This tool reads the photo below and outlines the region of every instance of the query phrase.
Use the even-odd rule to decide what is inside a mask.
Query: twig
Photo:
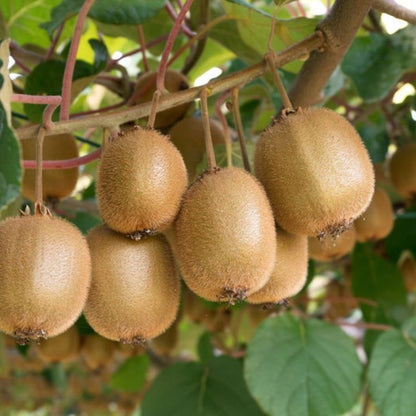
[[[393,327],[388,325],[373,323],[360,322],[354,323],[343,321],[335,321],[337,325],[342,326],[357,327],[355,328],[369,329],[382,331],[386,331],[392,329]]]
[[[174,9],[172,5],[169,1],[167,1],[165,7],[167,12],[175,23],[178,17],[178,16]],[[180,26],[181,31],[188,37],[191,38],[196,34],[189,27],[182,22]]]
[[[416,24],[416,11],[407,8],[397,3],[393,0],[373,0],[372,7],[378,11],[384,13],[388,14],[399,19],[406,21],[412,24]]]
[[[59,169],[67,169],[79,166],[81,166],[96,160],[100,157],[102,151],[101,147],[95,151],[87,155],[75,158],[68,159],[62,160],[46,160],[42,161],[42,170]],[[36,169],[36,160],[23,160],[22,162],[23,168],[28,169]]]
[[[146,46],[143,28],[142,29],[142,25],[138,25],[137,29],[138,29],[139,44],[141,45],[142,58],[143,64],[143,68],[145,72],[148,72],[149,71],[149,67],[147,58],[146,53]]]
[[[35,185],[35,208],[35,214],[42,214],[43,195],[42,182],[42,169],[43,147],[44,136],[45,129],[42,127],[40,127],[37,135],[36,146],[36,162]]]
[[[208,87],[211,95],[218,94],[231,89],[236,86],[243,85],[264,74],[268,69],[265,60],[256,64],[238,71],[232,74],[215,79],[203,86],[195,87],[169,94],[161,97],[158,107],[159,111],[174,107],[178,105],[190,102],[198,98],[202,89]],[[45,133],[46,135],[62,133],[90,127],[102,127],[119,125],[129,121],[135,120],[149,115],[151,108],[151,102],[147,102],[139,105],[121,110],[111,111],[103,114],[91,115],[70,120],[61,121],[55,122],[53,128]],[[317,31],[306,38],[277,53],[274,60],[275,66],[282,66],[309,53],[314,50],[323,46],[324,40],[321,32]],[[20,139],[30,138],[36,135],[39,125],[21,127],[16,130]]]
[[[156,90],[153,95],[151,111],[150,112],[147,124],[147,128],[149,129],[153,129],[155,121],[159,103],[161,95],[161,91],[160,90]]]
[[[85,0],[78,15],[78,16],[67,59],[63,78],[62,89],[62,103],[60,111],[60,120],[69,120],[69,114],[71,98],[71,88],[76,59],[77,52],[84,23],[90,8],[94,2],[94,0]]]
[[[207,88],[203,88],[200,94],[201,104],[201,116],[203,125],[205,144],[206,149],[208,166],[208,170],[212,170],[216,167],[216,163],[214,150],[212,140],[210,128],[208,108],[207,98],[209,93]]]
[[[193,2],[193,0],[187,0],[186,2],[180,11],[176,19],[166,42],[161,58],[157,75],[156,82],[157,89],[163,93],[165,90],[164,84],[164,80],[168,62],[168,58],[173,46],[174,42],[179,31],[182,23],[187,13]]]
[[[232,110],[238,136],[244,167],[247,172],[251,172],[251,169],[246,147],[243,128],[242,124],[240,111],[239,106],[239,97],[238,99],[239,91],[239,87],[234,87],[231,94],[232,100]]]
[[[221,123],[223,130],[225,141],[227,164],[228,167],[232,166],[232,142],[229,127],[225,116],[221,110],[221,107],[230,95],[230,91],[225,91],[218,99],[215,104],[214,108],[218,118]]]
[[[65,23],[66,22],[62,22],[59,26],[54,36],[50,46],[47,51],[44,59],[47,60],[51,58],[55,50],[55,48],[58,42],[64,27]]]
[[[11,99],[12,102],[16,102],[32,104],[46,104],[59,105],[61,102],[61,96],[51,96],[53,95],[48,96],[38,95],[16,94],[12,94]]]

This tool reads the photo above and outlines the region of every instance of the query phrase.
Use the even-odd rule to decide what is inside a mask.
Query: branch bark
[[[195,87],[161,96],[158,106],[158,110],[161,111],[182,104],[190,102],[198,98],[203,88],[208,88],[210,95],[218,94],[231,89],[237,86],[243,85],[256,78],[261,76],[268,71],[268,65],[264,59],[261,62],[232,74],[214,80],[205,85],[199,87]],[[112,128],[124,123],[148,116],[150,114],[152,103],[148,102],[121,110],[112,111],[55,122],[52,128],[46,131],[45,135],[64,133],[87,128],[97,127],[105,127]],[[302,57],[314,50],[322,47],[324,42],[322,33],[317,31],[301,41],[290,46],[282,51],[276,53],[274,60],[276,67],[282,66],[294,60]],[[23,127],[17,129],[17,133],[20,139],[24,139],[35,137],[40,125],[32,125]]]
[[[312,52],[299,73],[292,88],[289,93],[290,100],[295,107],[302,106],[310,106],[322,100],[322,91],[334,71],[347,51],[371,6],[373,0],[336,0],[328,16],[318,25],[318,29],[322,30],[326,39],[325,51],[321,52],[316,51]]]
[[[385,13],[397,18],[409,22],[407,23],[416,24],[416,12],[405,7],[397,3],[393,0],[373,0],[372,8],[380,12]]]

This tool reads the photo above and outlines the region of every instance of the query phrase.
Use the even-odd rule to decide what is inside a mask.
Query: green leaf
[[[75,216],[71,221],[74,224],[80,229],[83,234],[85,234],[92,228],[100,224],[101,224],[101,220],[95,216],[83,211],[78,211]]]
[[[140,355],[131,357],[125,360],[118,370],[113,374],[112,374],[110,382],[111,386],[116,389],[128,392],[137,392],[143,387],[146,380],[146,377],[149,366],[149,360],[147,354],[142,354]]]
[[[370,155],[372,162],[375,163],[383,162],[386,158],[388,148],[390,141],[386,131],[386,120],[384,116],[381,112],[375,112],[370,115],[362,122],[356,126],[359,133]]]
[[[213,347],[211,339],[211,334],[208,332],[204,332],[201,336],[198,342],[197,351],[198,349],[198,355],[200,360],[202,364],[208,365],[211,360],[213,356]]]
[[[367,322],[373,322],[395,324],[402,322],[406,317],[408,313],[406,306],[406,293],[403,280],[399,270],[395,264],[385,259],[380,257],[373,252],[369,244],[356,244],[352,258],[352,289],[355,296],[357,297],[374,301],[374,305],[361,302],[360,307]],[[375,340],[372,336],[370,339]]]
[[[153,0],[150,2],[146,0],[119,0],[115,2],[114,0],[96,0],[89,11],[88,16],[98,21],[105,23],[119,25],[125,24],[132,25],[141,24],[155,16],[159,10],[163,8],[165,4],[166,0]],[[60,24],[68,18],[78,13],[85,0],[64,0],[56,7],[51,11],[51,20],[41,24],[41,25],[51,36]]]
[[[195,362],[175,363],[161,372],[154,381],[143,400],[142,405],[142,416],[228,416],[232,415],[247,416],[259,416],[263,414],[248,392],[244,382],[241,363],[227,356],[222,356],[211,359],[207,367]]]
[[[415,332],[416,320],[416,316],[404,323],[402,330],[392,329],[382,334],[377,341],[370,361],[368,374],[370,395],[383,416],[405,416],[414,414],[416,407],[416,336]]]
[[[13,131],[9,126],[7,122],[7,115],[2,103],[0,101],[0,212],[4,209],[20,195],[20,189],[22,173],[22,170],[20,158],[20,147]]]
[[[411,250],[416,257],[416,212],[406,212],[408,213],[398,214],[396,217],[393,230],[385,240],[386,247],[390,257],[396,261],[398,260],[403,250]]]
[[[312,319],[304,320],[288,313],[268,319],[261,323],[247,349],[245,365],[245,376],[249,390],[264,410],[271,416],[330,416],[339,415],[351,408],[357,399],[361,385],[361,365],[357,355],[353,341],[339,328],[328,323]]]
[[[416,67],[416,26],[409,25],[408,27],[389,36],[379,33],[373,33],[366,37],[357,37],[344,58],[341,66],[344,73],[351,77],[357,89],[360,96],[367,101],[377,101],[384,98],[398,81],[405,70]]]
[[[11,1],[0,1],[0,12],[3,16],[8,30],[7,36],[11,37],[14,41],[20,44],[35,44],[40,47],[48,47],[50,43],[48,36],[45,32],[39,29],[39,25],[43,22],[49,19],[51,9],[60,3],[60,0],[15,0]]]

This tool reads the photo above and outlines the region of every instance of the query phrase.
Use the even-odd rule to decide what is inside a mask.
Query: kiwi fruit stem
[[[45,133],[45,129],[42,127],[40,127],[37,137],[36,144],[36,169],[35,192],[35,215],[42,215],[43,199],[42,178],[42,174],[43,144]]]
[[[240,111],[239,106],[239,88],[235,86],[232,90],[231,99],[232,97],[232,111],[236,126],[239,142],[243,160],[244,167],[247,172],[251,173],[251,169],[246,147]]]
[[[156,89],[153,95],[152,104],[151,110],[148,118],[147,127],[149,129],[153,129],[156,117],[158,105],[162,94],[160,90]]]
[[[284,108],[286,110],[295,111],[292,104],[286,91],[274,62],[275,62],[275,53],[271,48],[268,53],[265,55],[265,59],[273,77],[275,83],[278,89],[281,96]],[[273,19],[272,26],[274,26],[275,19]]]
[[[214,150],[212,140],[209,122],[209,116],[207,98],[209,94],[208,88],[204,88],[200,93],[201,107],[201,115],[203,124],[205,144],[207,156],[208,168],[209,171],[214,170],[216,166],[216,162]]]

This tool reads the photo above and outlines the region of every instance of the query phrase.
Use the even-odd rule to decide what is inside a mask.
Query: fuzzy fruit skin
[[[414,258],[411,252],[406,250],[402,254],[398,262],[398,266],[403,277],[404,282],[407,292],[411,292],[415,291],[416,287],[416,263]]]
[[[83,342],[82,349],[82,355],[86,364],[91,370],[95,370],[105,366],[109,364],[113,359],[116,348],[116,344],[108,339],[102,337],[96,334],[92,334],[85,337]]]
[[[165,238],[161,235],[146,238],[139,241],[133,241],[101,225],[91,230],[88,234],[87,239],[90,247],[92,262],[92,284],[84,311],[86,319],[96,332],[109,339],[133,344],[137,340],[145,340],[153,338],[164,332],[174,322],[178,310],[180,294],[179,278],[176,269],[171,250]]]
[[[283,115],[270,127],[263,132],[256,146],[255,155],[255,173],[265,188],[274,212],[277,223],[288,232],[301,235],[316,236],[334,232],[344,228],[365,211],[371,200],[374,189],[374,172],[368,153],[355,129],[345,118],[330,110],[322,108],[297,109],[295,114]]]
[[[27,339],[36,338],[41,329],[48,338],[59,335],[72,325],[82,312],[87,296],[91,278],[91,263],[88,247],[85,239],[77,228],[63,219],[46,216],[25,216],[5,219],[0,225],[0,287],[0,330],[12,335],[16,332],[27,333]]]
[[[309,248],[309,257],[315,260],[323,262],[334,261],[341,258],[352,251],[355,245],[356,239],[356,232],[354,227],[351,227],[337,237],[335,238],[330,235],[324,237],[320,240],[314,237],[310,237],[308,246]]]
[[[181,154],[170,141],[167,137],[154,130],[143,129],[138,127],[113,140],[106,148],[100,162],[97,183],[97,197],[100,214],[107,225],[114,230],[126,234],[132,234],[136,232],[145,230],[160,231],[168,227],[172,223],[178,212],[182,198],[187,186],[187,173]]]
[[[389,165],[389,174],[395,190],[402,196],[406,198],[413,198],[416,194],[416,143],[408,143],[397,149],[391,158]]]
[[[154,93],[156,89],[156,79],[157,73],[154,71],[150,71],[140,76],[137,81],[135,88],[135,91],[142,91],[133,104],[139,104],[152,101]],[[154,127],[156,129],[163,129],[168,127],[184,116],[190,106],[190,103],[185,103],[157,113],[155,120]],[[165,81],[164,85],[166,90],[170,92],[177,92],[189,88],[189,85],[186,77],[179,72],[169,69],[165,73]]]
[[[269,280],[264,287],[247,298],[247,302],[253,304],[275,304],[282,300],[293,296],[299,292],[306,282],[308,265],[308,241],[307,237],[288,233],[277,227],[276,234],[277,245],[276,250],[276,262],[273,271]]]
[[[232,167],[206,173],[193,183],[185,195],[182,207],[176,222],[176,247],[178,260],[184,281],[191,290],[201,297],[211,301],[224,301],[224,290],[242,294],[243,298],[260,289],[267,282],[273,269],[276,255],[276,238],[273,215],[264,190],[253,176],[241,169]]]
[[[43,200],[54,199],[62,199],[68,197],[74,190],[77,183],[79,174],[78,167],[68,169],[50,169],[44,170],[42,174],[43,196]],[[43,160],[64,160],[78,157],[79,155],[77,144],[74,136],[68,133],[45,136],[43,146]],[[22,195],[31,201],[35,201],[35,169],[25,169],[22,180]],[[26,160],[36,160],[36,138],[21,140],[22,158]]]
[[[392,204],[388,195],[382,188],[376,187],[372,200],[368,208],[360,217],[355,220],[354,224],[356,232],[357,241],[362,242],[379,240],[386,237],[390,233],[393,228],[394,222],[394,214]]]
[[[81,345],[81,338],[77,329],[75,326],[71,326],[68,330],[57,336],[46,340],[42,340],[38,346],[38,353],[42,360],[48,363],[68,361],[77,357],[78,357]]]
[[[200,117],[186,117],[174,124],[172,128],[169,131],[169,135],[173,144],[178,148],[182,155],[187,168],[189,181],[193,181],[197,172],[197,166],[203,159],[205,152],[205,145],[204,132],[202,120]],[[225,143],[225,136],[220,122],[214,119],[210,119],[210,129],[212,140],[214,145]]]

